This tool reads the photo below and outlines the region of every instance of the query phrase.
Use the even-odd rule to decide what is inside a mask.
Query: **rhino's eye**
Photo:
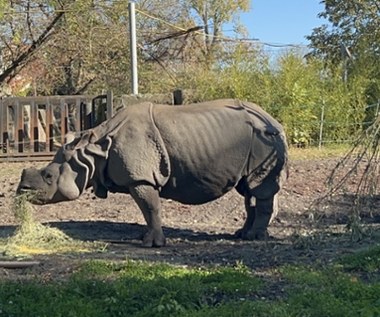
[[[44,171],[42,174],[43,177],[46,182],[50,185],[51,185],[53,180],[53,176],[50,172]]]

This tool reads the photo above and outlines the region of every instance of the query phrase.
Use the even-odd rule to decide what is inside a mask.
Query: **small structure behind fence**
[[[0,99],[0,162],[4,161],[33,160],[41,160],[50,159],[64,142],[64,137],[69,131],[78,132],[95,126],[105,119],[112,117],[112,91],[106,94],[97,96],[84,95],[33,97],[11,97]],[[99,109],[105,109],[105,113],[99,117]]]

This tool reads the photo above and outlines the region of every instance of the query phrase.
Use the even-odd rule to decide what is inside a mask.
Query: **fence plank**
[[[20,103],[20,99],[16,101],[15,112],[15,131],[16,129],[15,137],[16,149],[17,147],[19,153],[25,152],[24,151],[24,117],[23,110],[24,106]]]
[[[69,116],[68,109],[68,105],[64,102],[63,98],[61,101],[60,108],[61,123],[60,130],[61,135],[60,136],[60,141],[62,145],[65,143],[65,135],[67,134],[68,128],[68,114]]]
[[[113,114],[113,93],[110,89],[108,92],[107,90],[106,101],[106,114],[107,114],[106,118],[107,120],[111,118],[112,118]]]
[[[76,132],[81,131],[83,126],[82,122],[81,109],[81,101],[78,97],[78,99],[76,99],[75,110],[75,130]]]
[[[46,127],[45,125],[46,141],[46,151],[52,151],[52,144],[51,139],[53,134],[52,123],[52,119],[53,105],[51,104],[49,98],[46,105],[45,115]]]
[[[2,98],[0,98],[0,140],[1,152],[4,153],[6,152],[5,142],[6,140],[6,136],[8,129],[8,117],[6,113],[6,106],[4,103]]]
[[[30,131],[31,145],[32,147],[34,152],[39,152],[40,147],[39,132],[38,113],[38,103],[37,105],[33,99],[31,103],[30,120],[30,125],[31,133]]]

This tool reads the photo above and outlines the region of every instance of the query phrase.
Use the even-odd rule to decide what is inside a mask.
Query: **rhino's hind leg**
[[[162,230],[161,215],[161,205],[158,191],[148,184],[140,184],[136,186],[130,186],[129,190],[131,195],[141,210],[147,223],[147,231],[143,238],[143,246],[148,247],[159,247],[164,246],[166,242],[165,237]]]
[[[244,200],[245,198],[245,208],[247,213],[247,217],[243,226],[243,227],[235,232],[235,236],[238,238],[245,239],[245,238],[247,234],[250,230],[254,222],[255,218],[256,209],[255,206],[255,202],[251,202],[251,197],[249,195],[245,195]],[[253,197],[252,197],[253,200],[255,198]]]
[[[262,240],[267,239],[268,235],[267,229],[270,222],[274,213],[274,203],[275,199],[273,195],[270,199],[259,199],[247,196],[245,197],[247,216],[247,218],[243,228],[237,231],[236,234],[238,237],[247,240],[256,240],[254,239]]]
[[[256,215],[255,220],[251,228],[247,233],[247,239],[257,239],[262,240],[268,238],[268,233],[267,229],[272,217],[273,213],[274,199],[273,195],[271,198],[263,200],[264,199],[256,199]]]

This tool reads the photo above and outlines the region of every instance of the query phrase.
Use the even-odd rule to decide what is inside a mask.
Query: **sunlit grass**
[[[300,160],[316,159],[323,158],[338,157],[342,157],[350,150],[352,146],[348,144],[331,144],[333,145],[324,146],[320,148],[316,147],[312,147],[300,148],[289,146],[289,156],[290,160]]]
[[[0,282],[0,309],[4,315],[25,316],[90,316],[94,317],[117,316],[192,316],[202,312],[204,308],[222,307],[227,303],[240,303],[252,299],[262,287],[261,281],[250,271],[240,264],[234,267],[202,268],[192,268],[130,260],[118,262],[93,260],[84,263],[68,280],[54,281],[48,283],[37,280],[32,280],[21,285],[13,282]]]

